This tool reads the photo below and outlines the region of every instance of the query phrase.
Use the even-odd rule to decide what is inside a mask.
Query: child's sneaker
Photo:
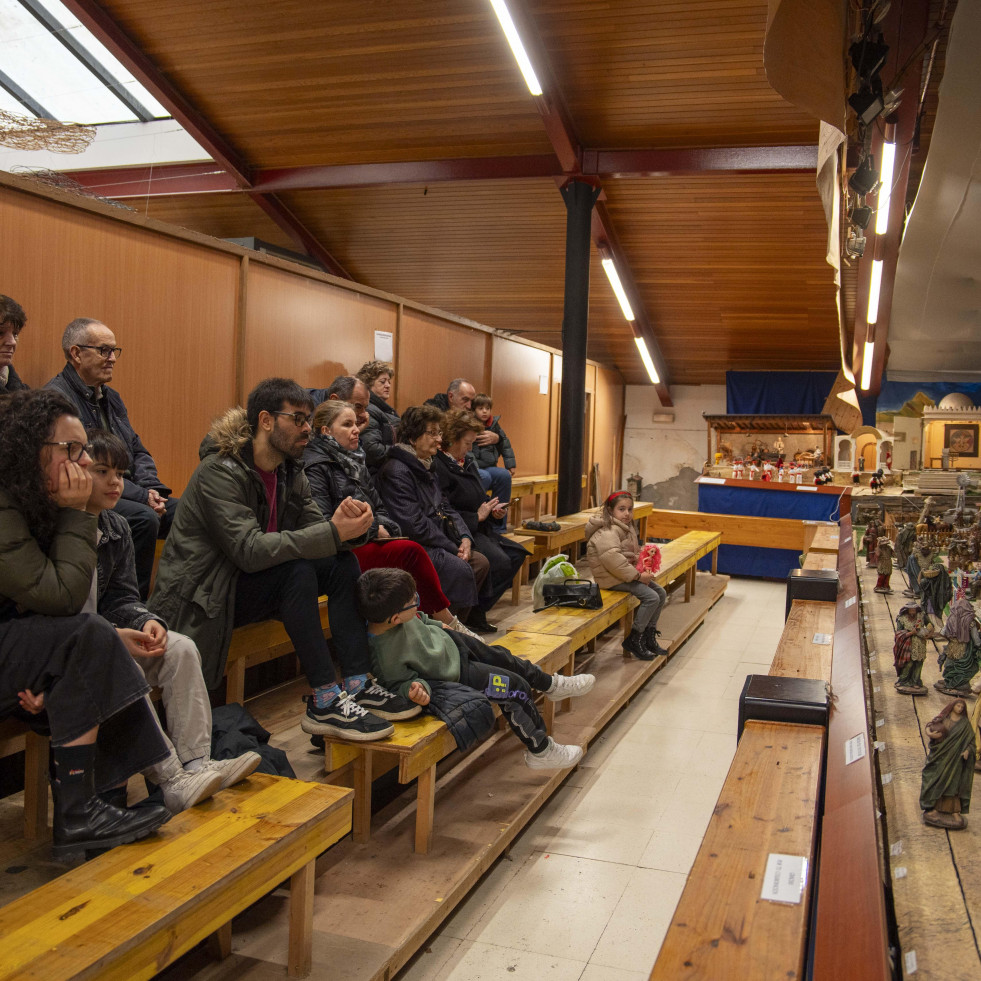
[[[370,679],[366,685],[353,696],[361,707],[382,719],[393,721],[403,720],[412,718],[420,714],[422,710],[421,706],[412,702],[407,698],[389,691],[375,681]]]
[[[524,761],[529,768],[538,769],[567,769],[576,765],[584,755],[583,750],[580,746],[569,744],[558,744],[549,736],[546,747],[542,752],[536,753],[526,750],[524,754]]]
[[[256,752],[248,751],[236,758],[220,760],[210,759],[202,765],[202,769],[218,773],[221,778],[220,790],[223,790],[236,784],[247,777],[256,770],[262,760],[261,756]]]
[[[302,730],[310,734],[316,734],[358,741],[370,741],[384,738],[394,733],[394,727],[388,722],[379,718],[360,706],[354,698],[343,692],[326,709],[318,709],[312,696],[306,696],[306,713],[300,723]]]
[[[460,620],[458,616],[454,615],[450,623],[446,625],[448,629],[460,632],[473,638],[478,640],[482,639],[480,635],[471,630],[464,624]]]
[[[163,794],[164,804],[171,814],[177,814],[209,798],[220,789],[222,780],[219,773],[203,769],[193,772],[182,769],[178,775],[160,785]]]
[[[545,694],[550,701],[560,701],[567,698],[585,695],[594,687],[595,677],[590,674],[579,674],[570,676],[562,674],[552,675],[552,684]]]

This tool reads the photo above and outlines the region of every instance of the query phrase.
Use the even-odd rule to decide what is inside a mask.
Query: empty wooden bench
[[[802,979],[805,955],[825,732],[824,727],[750,721],[746,725],[726,780],[652,972],[650,981],[715,981],[726,978],[769,979]],[[774,902],[762,897],[770,854],[806,858],[806,874],[797,902]]]
[[[370,838],[372,781],[390,769],[398,768],[398,782],[403,785],[417,779],[417,805],[414,844],[414,851],[423,855],[429,851],[433,837],[436,774],[436,765],[456,750],[456,743],[447,726],[434,716],[425,713],[412,719],[393,723],[395,731],[388,739],[366,742],[325,738],[325,769],[330,781],[345,779],[351,772],[354,786],[353,832],[355,841],[364,842]],[[505,644],[512,654],[537,664],[548,673],[572,673],[573,651],[564,639],[537,635],[509,635]],[[543,714],[549,728],[556,704],[546,699]]]
[[[836,610],[836,603],[808,600],[794,600],[769,672],[771,676],[819,679],[830,683],[832,665]]]
[[[311,971],[315,858],[350,830],[352,792],[348,789],[255,774],[246,781],[171,819],[155,836],[130,845],[119,846],[0,908],[0,934],[3,938],[0,981],[31,977],[49,980],[94,978],[127,981],[151,978],[208,936],[216,933],[220,955],[230,953],[231,919],[284,881],[290,879],[290,925],[288,972],[291,977],[304,977]]]
[[[697,563],[701,558],[711,554],[711,573],[716,576],[718,550],[722,537],[721,532],[693,530],[687,532],[675,539],[660,545],[661,557],[661,567],[655,578],[658,583],[665,587],[685,575],[685,602],[689,601],[695,590]]]

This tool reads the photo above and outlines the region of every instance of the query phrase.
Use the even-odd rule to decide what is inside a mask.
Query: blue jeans
[[[492,495],[497,497],[502,505],[509,504],[511,497],[511,488],[512,480],[510,472],[503,467],[478,468],[483,489],[491,491]],[[494,528],[500,532],[506,531],[507,521],[506,516],[498,521],[493,522]]]

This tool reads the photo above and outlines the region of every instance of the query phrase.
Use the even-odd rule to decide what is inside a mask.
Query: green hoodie
[[[460,681],[460,653],[455,643],[438,621],[420,613],[410,621],[378,635],[369,632],[369,644],[375,677],[388,689],[406,697],[412,682],[419,681],[431,693],[430,687],[426,679],[444,681]]]

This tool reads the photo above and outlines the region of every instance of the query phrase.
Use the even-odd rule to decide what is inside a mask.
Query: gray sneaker
[[[552,675],[552,684],[545,694],[550,701],[558,701],[587,694],[593,688],[595,681],[595,675],[583,673],[570,676],[562,674]]]
[[[200,768],[220,774],[221,780],[220,789],[223,790],[238,783],[254,772],[261,762],[261,757],[257,752],[249,751],[235,758],[224,760],[209,760]]]
[[[558,744],[549,736],[547,746],[542,752],[536,753],[526,750],[524,754],[524,761],[529,768],[536,769],[568,769],[578,764],[584,754],[583,750],[580,746],[569,744]]]
[[[173,778],[161,784],[165,807],[174,815],[209,798],[221,788],[222,776],[217,772],[203,766],[198,770],[193,772],[184,770]]]

